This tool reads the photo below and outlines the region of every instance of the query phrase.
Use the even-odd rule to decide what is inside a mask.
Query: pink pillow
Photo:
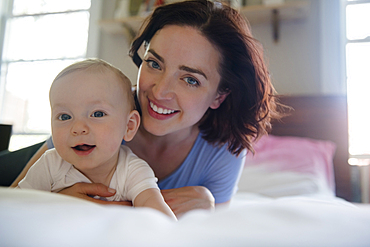
[[[325,178],[328,185],[333,191],[335,187],[333,163],[333,159],[336,148],[336,145],[330,141],[318,140],[306,138],[285,136],[285,137],[269,135],[270,136],[265,136],[255,143],[254,148],[256,152],[254,156],[250,151],[246,156],[245,167],[250,166],[261,166],[268,167],[268,170],[272,172],[281,171],[289,171],[301,173],[308,173],[316,176]]]

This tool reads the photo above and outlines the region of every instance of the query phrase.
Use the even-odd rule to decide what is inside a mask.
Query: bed
[[[255,146],[256,156],[246,155],[245,166],[240,179],[238,191],[227,208],[219,208],[214,212],[195,210],[186,214],[176,222],[172,222],[165,216],[151,209],[143,208],[136,209],[122,206],[103,206],[63,195],[38,191],[9,189],[4,187],[0,188],[0,246],[175,246],[370,246],[370,205],[351,203],[350,169],[347,160],[347,135],[346,98],[341,96],[283,96],[280,101],[295,108],[290,115],[281,121],[274,123],[272,134],[258,141]]]

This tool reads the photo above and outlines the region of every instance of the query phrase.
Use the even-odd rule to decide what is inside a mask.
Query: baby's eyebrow
[[[61,108],[65,107],[65,104],[57,103],[51,103],[51,107],[52,109],[57,108]]]

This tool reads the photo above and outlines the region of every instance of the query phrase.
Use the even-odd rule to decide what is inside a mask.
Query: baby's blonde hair
[[[127,92],[128,101],[132,110],[135,108],[135,104],[133,95],[131,82],[128,77],[125,76],[122,71],[111,64],[101,59],[85,59],[87,60],[80,61],[72,64],[62,70],[54,79],[53,83],[59,79],[73,72],[86,70],[89,71],[98,72],[103,73],[109,71],[113,72],[122,83],[126,92]]]

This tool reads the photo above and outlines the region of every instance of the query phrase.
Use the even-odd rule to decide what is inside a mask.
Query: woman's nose
[[[153,88],[153,94],[156,99],[161,100],[170,100],[174,97],[175,93],[175,80],[171,78],[168,76],[165,75],[163,76],[157,80]]]
[[[88,126],[85,121],[81,120],[77,120],[73,125],[71,131],[72,135],[76,135],[74,136],[81,135],[85,135],[89,133],[89,129]]]

